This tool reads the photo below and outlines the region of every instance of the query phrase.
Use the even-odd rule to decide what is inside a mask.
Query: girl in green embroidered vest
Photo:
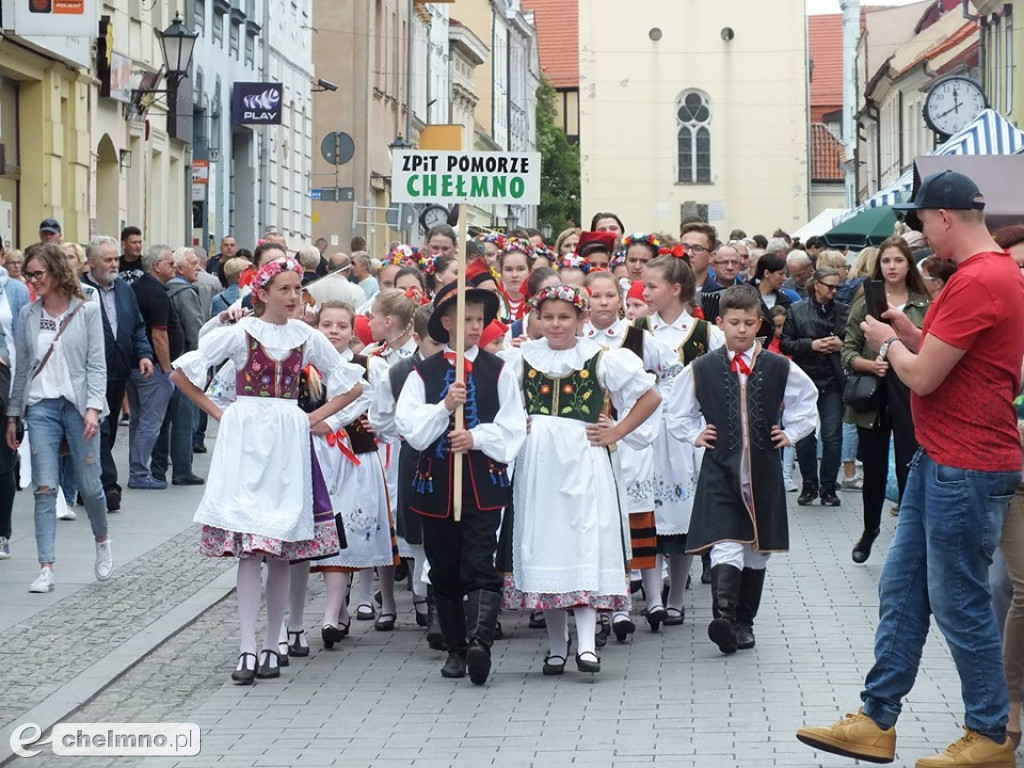
[[[657,561],[654,485],[655,457],[653,443],[661,425],[661,415],[659,410],[620,445],[617,454],[622,470],[620,476],[626,491],[632,551],[631,570],[640,574],[634,577],[642,580],[645,594],[661,594],[661,571]],[[660,376],[664,370],[678,368],[678,356],[674,349],[654,338],[651,333],[633,325],[620,316],[622,296],[618,280],[608,272],[592,272],[587,279],[591,305],[589,320],[584,326],[583,336],[596,342],[604,348],[629,350],[641,359],[645,370]],[[611,627],[619,641],[623,642],[636,629],[627,611],[613,614]]]
[[[656,632],[662,622],[668,625],[681,625],[685,619],[684,592],[693,557],[686,555],[686,539],[703,450],[677,440],[662,426],[655,441],[655,513],[659,555],[668,556],[670,583],[667,606],[662,606],[661,591],[644,590],[651,630]],[[644,299],[653,312],[650,316],[637,321],[638,326],[649,329],[655,337],[675,350],[678,364],[675,368],[663,371],[658,382],[658,390],[664,399],[668,398],[675,378],[683,367],[701,355],[725,345],[722,330],[702,319],[695,318],[690,312],[695,300],[695,277],[684,256],[662,255],[649,262],[643,269]]]
[[[518,369],[531,429],[517,460],[514,478],[513,573],[506,579],[505,606],[544,610],[551,648],[544,662],[544,674],[562,674],[569,651],[566,610],[575,612],[578,642],[577,669],[596,673],[600,668],[595,639],[598,609],[625,611],[630,601],[625,567],[629,558],[625,492],[611,459],[612,448],[654,414],[660,403],[653,374],[644,371],[641,359],[626,349],[605,350],[593,340],[578,337],[590,303],[585,290],[565,285],[544,289],[529,301],[539,316],[545,337],[504,353]],[[621,417],[617,423],[606,414],[609,401]]]

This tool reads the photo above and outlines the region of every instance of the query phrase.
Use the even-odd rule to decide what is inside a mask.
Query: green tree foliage
[[[557,117],[556,106],[557,93],[545,78],[537,92],[537,145],[542,157],[541,199],[538,222],[550,222],[556,234],[570,226],[578,226],[580,221],[580,161],[578,145],[570,145]]]

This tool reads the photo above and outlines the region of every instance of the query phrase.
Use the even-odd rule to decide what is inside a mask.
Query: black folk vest
[[[714,449],[705,451],[695,496],[694,513],[688,535],[688,549],[698,550],[724,540],[749,542],[761,551],[784,551],[788,549],[788,523],[780,454],[771,440],[771,429],[779,423],[790,363],[786,358],[763,350],[758,354],[745,384],[741,386],[738,374],[732,371],[727,351],[724,347],[696,359],[692,366],[696,395],[706,422],[716,426],[717,436]],[[752,509],[748,509],[742,494],[742,464],[748,460],[753,501]],[[748,452],[743,445],[743,412],[747,416]]]
[[[452,478],[454,468],[448,442],[448,433],[455,423],[453,414],[448,430],[419,454],[412,487],[408,497],[411,510],[424,516],[446,518],[452,514]],[[504,364],[500,358],[483,350],[478,350],[477,358],[472,362],[472,372],[466,375],[467,401],[464,407],[466,430],[481,424],[493,422],[499,410],[498,380]],[[479,450],[470,450],[467,455],[464,490],[472,490],[472,505],[481,510],[498,510],[510,503],[510,483],[506,464],[495,461]],[[455,371],[445,358],[442,351],[413,366],[422,379],[426,404],[436,404],[443,401],[455,376]]]

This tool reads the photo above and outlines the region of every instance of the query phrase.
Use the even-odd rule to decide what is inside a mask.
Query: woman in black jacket
[[[784,307],[788,310],[793,301],[782,287],[786,279],[786,267],[785,258],[776,254],[765,253],[759,258],[751,284],[758,288],[760,294],[762,307],[762,325],[758,334],[758,338],[764,338],[764,346],[767,347],[774,337],[775,333],[774,323],[772,319],[771,310],[776,306]]]
[[[840,281],[838,271],[831,268],[822,268],[815,271],[808,286],[808,298],[793,305],[784,325],[780,347],[783,354],[788,355],[814,382],[818,389],[818,412],[823,451],[819,477],[817,461],[817,434],[813,433],[796,443],[797,457],[803,479],[803,489],[797,503],[805,507],[820,495],[822,505],[839,506],[841,502],[836,494],[836,481],[841,460],[843,403],[842,394],[844,379],[840,357],[850,305],[834,300]]]

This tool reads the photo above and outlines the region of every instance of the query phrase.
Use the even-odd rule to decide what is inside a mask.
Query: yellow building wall
[[[474,111],[474,119],[489,135],[493,134],[493,89],[492,85],[493,71],[493,13],[491,0],[456,0],[450,11],[453,19],[456,19],[476,35],[492,51],[483,63],[473,68],[473,79],[474,91],[479,100]]]
[[[0,39],[0,74],[17,81],[19,89],[18,114],[20,154],[18,158],[8,158],[8,164],[20,164],[19,198],[14,202],[17,225],[15,243],[23,247],[37,241],[39,221],[51,216],[61,221],[65,240],[86,241],[89,233],[88,198],[90,155],[88,107],[92,85],[70,68]]]
[[[770,3],[684,3],[677,0],[651,0],[632,4],[625,14],[620,1],[588,0],[580,15],[580,130],[583,224],[588,224],[595,211],[617,212],[627,228],[679,232],[681,205],[688,200],[710,205],[710,219],[723,236],[736,226],[750,233],[795,228],[808,221],[806,26],[803,0],[774,0]],[[712,114],[712,184],[677,184],[677,144],[676,99],[690,87],[704,91],[710,99]],[[651,40],[650,30],[658,28],[662,39]],[[723,28],[732,29],[732,40],[723,40]]]

